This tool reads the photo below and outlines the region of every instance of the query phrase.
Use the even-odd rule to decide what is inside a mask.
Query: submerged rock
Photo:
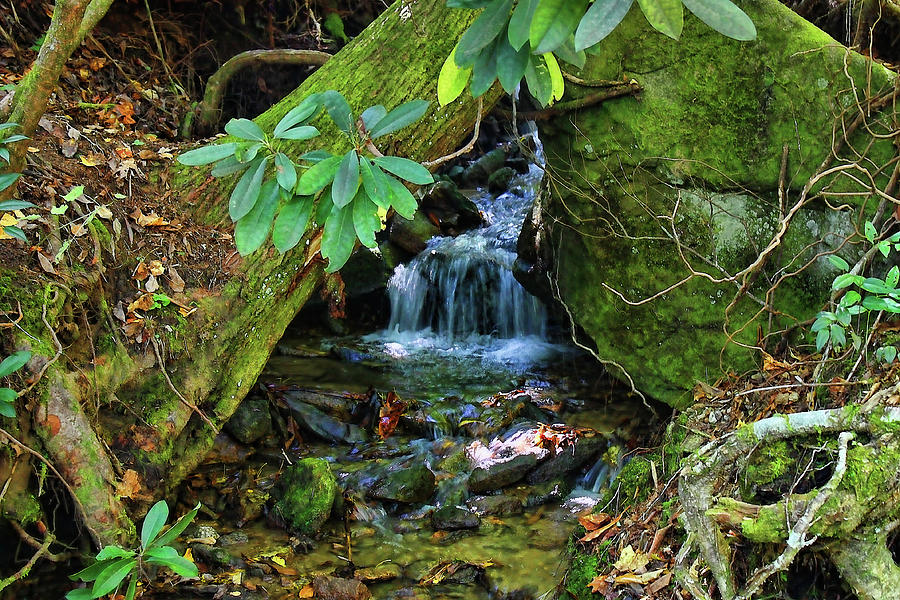
[[[497,495],[493,496],[482,496],[471,498],[467,504],[476,513],[483,516],[501,516],[517,514],[521,514],[524,510],[524,505],[522,500],[516,497],[508,495]]]
[[[248,397],[241,403],[224,427],[235,439],[244,444],[251,444],[264,437],[272,431],[272,422],[268,407],[267,398],[255,397]]]
[[[340,421],[330,416],[308,404],[285,397],[285,401],[288,405],[294,418],[303,428],[326,441],[351,444],[367,441],[368,437],[365,431],[355,425]]]
[[[516,170],[510,167],[502,167],[490,175],[487,183],[489,192],[497,194],[502,193],[508,190],[511,182],[517,174]]]
[[[330,516],[337,490],[336,479],[325,459],[307,458],[286,469],[275,486],[276,493],[279,497],[274,507],[275,515],[284,521],[287,526],[293,530],[305,535],[314,535]]]
[[[433,237],[440,234],[440,229],[418,210],[411,221],[397,215],[394,216],[389,227],[389,238],[392,243],[411,254],[417,254],[424,250],[428,241]]]
[[[468,510],[455,505],[448,505],[435,510],[432,514],[432,524],[434,529],[439,530],[450,530],[473,529],[478,528],[480,524],[480,518],[475,514]]]
[[[461,178],[461,185],[465,186],[476,187],[486,184],[491,175],[496,171],[504,167],[507,157],[507,152],[505,148],[496,148],[482,156],[476,160],[463,171]]]
[[[397,563],[384,563],[376,566],[364,568],[360,568],[355,571],[355,578],[360,580],[365,583],[375,583],[389,581],[399,578],[402,574],[402,569]]]
[[[432,471],[423,463],[419,463],[406,466],[395,465],[380,477],[368,491],[370,497],[384,500],[408,503],[417,503],[427,501],[435,491],[435,477]]]
[[[439,181],[429,191],[420,203],[420,208],[436,217],[441,224],[442,231],[448,235],[455,235],[463,231],[483,225],[483,218],[474,202],[458,190],[454,184],[448,181]]]
[[[534,454],[523,454],[504,462],[496,462],[485,467],[478,467],[473,470],[468,481],[468,489],[473,492],[478,493],[495,490],[512,484],[524,478],[529,471],[537,465],[538,461]]]
[[[325,576],[318,576],[311,582],[314,592],[316,600],[366,600],[371,598],[371,594],[367,587],[358,579],[346,579],[337,577]]]

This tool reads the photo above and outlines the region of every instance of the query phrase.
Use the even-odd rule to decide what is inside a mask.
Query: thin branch
[[[482,97],[479,97],[473,136],[469,143],[462,148],[450,154],[443,156],[431,161],[421,163],[426,167],[435,167],[454,159],[464,155],[473,150],[479,136],[481,123],[483,112],[483,102]]]
[[[170,388],[176,395],[184,405],[188,407],[202,419],[210,428],[214,433],[218,433],[218,429],[206,415],[196,405],[191,402],[175,387],[168,374],[166,369],[159,349],[158,342],[155,337],[151,336],[151,340],[155,355],[160,369]]]

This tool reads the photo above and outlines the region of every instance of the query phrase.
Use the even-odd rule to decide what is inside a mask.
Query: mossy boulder
[[[268,409],[268,403],[265,398],[253,397],[248,397],[239,405],[234,414],[225,425],[226,430],[237,440],[244,444],[250,444],[259,440],[268,434],[272,428],[271,416]]]
[[[421,463],[409,464],[405,462],[393,463],[388,469],[368,491],[369,496],[376,499],[406,503],[413,503],[424,502],[431,498],[435,490],[435,475],[426,465]]]
[[[305,535],[314,535],[329,518],[337,491],[337,481],[325,459],[308,458],[300,461],[295,465],[285,469],[275,488],[278,499],[275,504],[275,512],[292,530]]]
[[[687,12],[682,39],[674,41],[652,30],[636,5],[615,32],[603,41],[578,76],[587,80],[636,80],[643,89],[638,95],[606,101],[541,124],[547,160],[549,192],[537,201],[520,238],[520,278],[539,292],[559,297],[594,343],[601,358],[620,364],[642,391],[673,406],[684,407],[697,380],[712,380],[729,371],[741,372],[755,366],[760,338],[781,340],[777,333],[812,317],[826,302],[836,270],[821,253],[839,247],[862,220],[860,205],[872,210],[879,203],[849,177],[825,178],[812,187],[806,203],[796,210],[780,245],[753,275],[728,280],[751,265],[776,236],[782,219],[799,200],[804,186],[832,153],[832,145],[859,112],[853,92],[877,95],[893,88],[894,74],[850,51],[775,0],[749,0],[741,4],[758,28],[757,40],[742,43],[721,36]],[[888,139],[878,139],[861,127],[833,165],[847,164],[855,151],[863,152],[876,182],[883,186],[894,150]],[[597,91],[567,83],[566,100],[582,98]],[[889,117],[874,111],[866,118],[876,134],[887,130],[880,121]],[[845,244],[839,253],[852,264],[861,244]],[[536,289],[548,274],[556,276],[552,288]],[[839,203],[850,207],[844,212],[831,208]],[[732,303],[744,283],[747,291]],[[782,177],[782,157],[788,156]]]

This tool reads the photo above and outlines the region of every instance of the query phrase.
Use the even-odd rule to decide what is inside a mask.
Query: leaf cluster
[[[6,377],[18,370],[31,358],[31,352],[27,351],[18,351],[0,362],[0,378]],[[16,391],[7,387],[2,387],[0,390],[0,415],[11,418],[15,418],[15,401],[18,396]]]
[[[614,30],[630,10],[634,0],[447,0],[448,8],[485,9],[462,36],[442,67],[438,85],[438,97],[442,105],[454,101],[468,85],[474,98],[483,95],[498,78],[506,93],[512,93],[524,77],[531,95],[544,107],[562,96],[564,86],[562,73],[557,58],[581,69],[588,53],[596,52],[598,44]],[[749,17],[729,0],[638,0],[638,4],[652,27],[676,40],[682,32],[685,7],[712,28],[730,38],[745,41],[755,39],[756,29]]]
[[[10,164],[10,152],[7,146],[12,143],[28,139],[27,136],[12,132],[20,126],[14,122],[0,123],[0,163]],[[18,200],[7,200],[0,203],[0,212],[34,207],[35,205],[29,202]],[[20,177],[22,173],[2,173],[0,177],[0,192],[4,191],[15,183]],[[20,227],[9,225],[3,227],[3,231],[13,237],[27,243],[27,238]]]
[[[94,564],[70,576],[73,581],[93,582],[93,586],[72,590],[66,596],[66,600],[91,600],[102,597],[117,590],[126,578],[130,577],[124,600],[134,600],[136,593],[138,580],[143,572],[144,565],[155,565],[168,568],[180,576],[191,578],[198,576],[198,569],[193,562],[179,555],[178,551],[168,545],[177,538],[192,521],[198,513],[199,505],[183,516],[163,534],[162,530],[168,518],[169,510],[165,500],[160,500],[150,509],[144,519],[141,532],[141,547],[137,550],[127,550],[115,545],[106,546],[98,553]]]
[[[842,272],[833,280],[832,289],[836,291],[846,289],[834,311],[820,311],[810,330],[816,334],[816,343],[817,351],[821,351],[829,343],[837,350],[841,350],[848,345],[848,333],[850,337],[849,342],[858,350],[862,344],[862,338],[852,327],[853,318],[866,319],[871,313],[882,312],[900,314],[900,268],[896,265],[890,268],[884,278],[866,277],[853,272],[845,260],[836,255],[831,255],[827,259]],[[886,259],[892,251],[900,251],[900,232],[876,242],[877,231],[873,224],[867,220],[864,230],[864,236]],[[881,346],[876,351],[876,358],[890,364],[897,358],[898,352],[896,346]]]
[[[381,105],[369,106],[357,119],[346,99],[336,90],[309,95],[279,121],[270,136],[255,123],[246,119],[231,119],[224,130],[241,141],[205,146],[179,155],[178,162],[191,166],[213,164],[212,175],[216,177],[242,173],[230,196],[228,213],[235,224],[235,244],[241,255],[249,255],[264,244],[271,229],[273,246],[282,254],[297,245],[311,220],[324,227],[321,250],[329,262],[327,271],[336,272],[346,263],[358,240],[367,247],[375,247],[375,233],[383,227],[382,219],[391,209],[410,219],[418,206],[416,200],[401,180],[417,185],[434,182],[430,172],[417,162],[399,157],[382,155],[374,146],[373,141],[402,129],[420,119],[430,104],[421,100],[407,102],[390,111]],[[345,154],[338,155],[319,149],[306,152],[295,162],[281,150],[280,143],[310,140],[319,135],[319,129],[309,124],[324,110],[353,145]]]

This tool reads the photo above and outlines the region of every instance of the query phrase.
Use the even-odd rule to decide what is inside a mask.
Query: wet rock
[[[341,270],[342,279],[345,283],[344,293],[349,297],[359,296],[385,287],[393,269],[387,266],[381,254],[367,248],[362,248],[358,251],[353,253]]]
[[[399,578],[402,574],[402,570],[400,566],[394,563],[387,563],[365,568],[360,568],[355,571],[355,578],[360,580],[365,583],[373,583],[389,581]]]
[[[279,497],[274,507],[275,516],[282,520],[291,529],[305,535],[314,535],[330,516],[337,489],[336,480],[326,460],[315,458],[307,458],[286,469],[274,488]]]
[[[524,505],[522,499],[507,495],[497,495],[493,496],[482,496],[471,498],[467,504],[476,513],[483,516],[502,516],[522,513],[524,509]]]
[[[423,463],[419,463],[406,466],[393,465],[393,469],[387,471],[368,491],[369,497],[385,500],[407,503],[413,503],[424,502],[430,498],[435,490],[435,477],[431,470]]]
[[[195,542],[210,545],[214,545],[221,535],[212,526],[206,525],[198,525],[190,529],[187,533],[187,540],[189,544]]]
[[[451,182],[447,181],[439,181],[429,191],[420,203],[420,208],[435,217],[441,224],[442,230],[451,236],[472,228],[480,226],[483,222],[482,216],[476,205]]]
[[[517,173],[512,167],[505,166],[492,173],[489,177],[487,183],[489,192],[496,194],[502,193],[508,190],[511,182]]]
[[[433,237],[440,234],[440,229],[433,223],[421,211],[417,211],[411,221],[397,215],[392,218],[389,230],[389,240],[403,250],[412,254],[417,254],[424,250],[428,241]]]
[[[475,161],[468,167],[463,172],[461,179],[461,185],[467,187],[476,187],[485,184],[493,173],[504,166],[507,158],[507,151],[503,148],[495,148]]]
[[[190,546],[192,554],[195,560],[203,563],[210,567],[228,569],[241,566],[244,564],[242,560],[232,554],[226,548],[219,546],[213,546],[197,543]]]
[[[235,531],[222,536],[217,541],[217,545],[225,547],[235,545],[239,545],[248,543],[249,539],[247,534],[242,531]]]
[[[318,576],[312,581],[312,585],[314,592],[314,597],[318,600],[366,600],[372,596],[367,587],[358,579],[349,579],[327,576]]]
[[[247,397],[238,407],[231,418],[224,427],[235,439],[244,444],[251,444],[271,433],[272,427],[272,422],[268,408],[267,399],[258,397]]]
[[[353,406],[355,402],[341,394],[306,388],[290,388],[288,389],[279,389],[275,393],[281,397],[304,403],[312,406],[340,420],[349,420]]]
[[[579,437],[573,446],[564,447],[559,449],[556,455],[544,461],[535,469],[527,475],[526,480],[531,484],[539,483],[553,480],[565,474],[571,473],[599,455],[607,446],[607,439],[599,435]]]
[[[285,401],[288,405],[294,418],[303,428],[326,441],[350,444],[365,442],[368,438],[366,432],[355,425],[342,422],[330,416],[308,404],[285,397]]]
[[[573,488],[572,484],[566,479],[557,479],[545,482],[534,485],[527,489],[527,494],[525,498],[525,507],[532,507],[550,503],[561,503],[569,494]]]
[[[246,523],[257,519],[263,514],[263,510],[270,496],[267,492],[255,489],[245,490],[240,492],[238,497],[239,501],[239,508],[238,525],[241,526]]]
[[[447,505],[435,510],[432,514],[432,524],[434,529],[439,530],[449,530],[472,529],[478,528],[480,524],[480,518],[475,514],[468,510],[455,505]]]
[[[219,433],[215,438],[213,447],[204,460],[208,463],[237,464],[245,462],[252,453],[252,450],[240,445],[235,442],[234,438],[225,433]]]
[[[531,454],[524,454],[503,462],[496,462],[485,467],[479,467],[473,470],[468,481],[468,487],[471,492],[479,493],[499,489],[523,479],[528,472],[537,465],[537,458]]]

